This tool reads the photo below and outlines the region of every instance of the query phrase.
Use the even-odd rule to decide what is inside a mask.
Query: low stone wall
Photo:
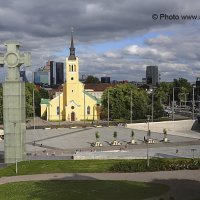
[[[164,128],[168,130],[166,131],[175,131],[179,132],[184,131],[191,130],[195,122],[195,120],[182,120],[178,121],[172,121],[154,122],[149,122],[149,126],[150,130],[154,132],[163,133],[163,130]],[[127,128],[131,128],[134,129],[147,131],[148,129],[148,123],[137,123],[133,124],[127,124]]]
[[[146,159],[146,156],[138,156],[130,155],[129,153],[125,152],[117,151],[119,152],[112,152],[114,153],[108,152],[83,152],[76,154],[73,155],[73,159],[76,160],[101,160],[118,159]]]

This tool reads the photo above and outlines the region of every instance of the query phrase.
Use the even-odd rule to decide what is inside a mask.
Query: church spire
[[[71,30],[71,45],[69,49],[70,49],[70,53],[69,60],[76,60],[75,53],[74,43],[73,38],[73,27]]]

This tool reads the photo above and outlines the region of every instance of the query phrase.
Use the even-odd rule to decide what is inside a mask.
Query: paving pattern
[[[32,156],[27,159],[66,159],[70,158],[76,152],[81,156],[90,156],[87,158],[99,158],[102,156],[107,155],[107,158],[116,157],[117,156],[123,158],[145,158],[147,155],[147,146],[144,142],[144,137],[148,137],[147,136],[145,131],[134,130],[135,134],[134,138],[138,144],[132,145],[129,144],[131,137],[131,129],[126,128],[122,127],[106,127],[98,128],[90,127],[88,128],[82,128],[72,129],[68,128],[52,129],[33,129],[27,130],[26,135],[26,146],[27,152]],[[163,138],[163,133],[152,133],[150,137],[154,139],[155,143],[148,145],[149,153],[149,157],[200,157],[200,133],[198,132],[189,131],[184,133],[176,132],[169,132],[167,137],[168,137],[169,142],[165,143],[161,142]],[[90,145],[95,141],[95,132],[99,130],[100,136],[100,141],[103,145],[103,147],[97,147],[95,148]],[[123,144],[120,146],[111,146],[110,142],[114,140],[113,135],[113,131],[117,131],[118,135],[117,140]],[[3,141],[0,141],[0,151],[3,151]]]

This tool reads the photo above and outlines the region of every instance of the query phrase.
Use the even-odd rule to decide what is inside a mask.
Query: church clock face
[[[17,54],[13,53],[10,53],[6,55],[5,60],[8,65],[8,67],[14,67],[18,64],[19,60]]]

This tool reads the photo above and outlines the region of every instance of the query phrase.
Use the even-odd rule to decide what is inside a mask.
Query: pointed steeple
[[[76,60],[75,53],[75,51],[73,39],[73,27],[71,30],[71,45],[69,49],[70,49],[69,61],[70,60]]]

